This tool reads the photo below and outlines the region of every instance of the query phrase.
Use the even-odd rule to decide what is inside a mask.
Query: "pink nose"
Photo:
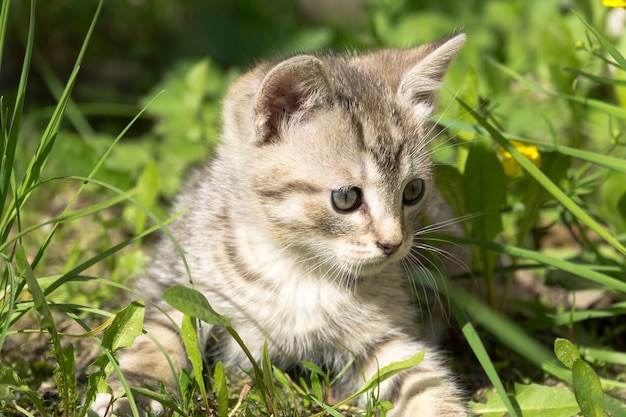
[[[378,242],[377,247],[381,249],[386,255],[390,255],[393,253],[400,247],[401,243],[399,244],[382,243]]]

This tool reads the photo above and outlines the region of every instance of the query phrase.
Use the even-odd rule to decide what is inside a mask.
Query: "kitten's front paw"
[[[113,408],[112,403],[113,396],[108,393],[98,393],[94,401],[90,406],[90,409],[88,415],[91,417],[110,417],[112,413]]]
[[[90,407],[90,411],[88,415],[91,417],[96,417],[129,416],[133,415],[129,402],[127,398],[121,398],[113,401],[113,395],[106,393],[99,393]],[[152,415],[159,416],[164,414],[164,408],[162,404],[154,400],[152,400],[142,397],[134,398],[141,415],[148,416],[148,409]]]

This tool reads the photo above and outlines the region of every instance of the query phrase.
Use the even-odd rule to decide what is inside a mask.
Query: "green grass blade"
[[[470,315],[474,323],[479,324],[486,329],[512,350],[517,352],[540,368],[552,375],[564,381],[571,382],[570,373],[564,368],[558,365],[556,360],[551,351],[524,332],[517,324],[491,309],[474,297],[460,290],[453,290],[452,293],[456,303],[463,306],[464,310]]]
[[[607,168],[620,173],[626,174],[626,163],[624,163],[625,154],[621,157],[614,157],[595,152],[570,147],[552,143],[548,143],[502,132],[502,136],[509,140],[513,140],[538,146],[543,150],[548,151],[556,151],[569,156]],[[463,122],[442,117],[437,121],[443,126],[456,132],[471,133],[479,133],[486,136],[488,135],[488,131],[482,127]]]
[[[60,124],[69,101],[70,95],[72,91],[85,53],[93,32],[103,4],[103,0],[100,0],[97,7],[70,76],[50,120],[43,134],[40,142],[35,154],[31,160],[24,179],[21,185],[20,201],[15,204],[21,206],[28,198],[29,194],[25,194],[24,191],[32,186],[32,184],[38,180],[54,144]]]
[[[0,9],[0,76],[2,72],[2,61],[4,48],[4,44],[7,26],[9,12],[11,1],[7,0],[3,0],[2,5]]]
[[[162,92],[158,94],[143,107],[124,128],[107,149],[90,172],[87,178],[93,178],[100,169],[114,148],[121,139],[142,115],[146,110],[162,93]],[[38,264],[56,232],[60,224],[61,223],[55,223],[42,244],[37,254],[34,258],[32,263],[34,268]],[[82,182],[79,188],[70,200],[63,210],[62,215],[66,214],[69,211],[83,191],[88,182]]]
[[[2,326],[0,329],[0,351],[1,351],[9,328],[11,324],[11,320],[8,319],[15,307],[18,293],[18,288],[12,262],[2,254],[2,259],[4,262],[5,266],[3,278],[3,285],[0,308],[0,322],[2,322]]]
[[[127,200],[128,200],[133,193],[133,190],[131,190],[100,203],[94,204],[77,211],[65,213],[46,221],[34,225],[24,229],[10,237],[0,244],[0,252],[9,248],[14,242],[18,241],[23,237],[36,230],[52,224],[55,225],[65,222],[67,222],[90,215],[108,208]],[[36,188],[39,186],[51,181],[66,179],[68,178],[53,178],[36,184],[31,188]]]
[[[34,40],[35,14],[35,1],[31,0],[30,19],[25,54],[23,61],[21,74],[12,116],[8,133],[6,137],[6,143],[3,139],[2,148],[2,159],[0,171],[0,211],[6,213],[10,210],[4,210],[5,205],[10,192],[10,188],[17,145],[22,114],[26,93],[26,89],[32,55]],[[5,217],[1,224],[2,228],[10,228],[8,219]],[[6,126],[2,126],[4,132]],[[8,18],[4,15],[3,19]]]
[[[436,281],[436,290],[442,292],[449,301],[451,310],[460,326],[467,341],[492,385],[496,388],[497,394],[507,409],[510,416],[515,417],[519,416],[517,410],[512,403],[490,357],[485,348],[476,329],[468,317],[467,312],[471,308],[466,298],[462,297],[463,294],[453,289],[447,282],[445,277],[438,271],[433,271],[432,275]]]
[[[566,67],[565,70],[573,74],[584,77],[590,80],[600,84],[604,84],[618,86],[626,86],[626,80],[616,79],[605,77],[599,76],[583,71],[573,68]]]
[[[64,90],[64,86],[46,62],[39,51],[35,48],[33,59],[33,61],[38,73],[46,85],[51,94],[56,100],[60,100]],[[83,137],[90,137],[94,135],[94,131],[87,119],[81,112],[75,102],[70,98],[69,98],[66,110],[66,116],[68,120],[75,129],[78,134]]]
[[[509,68],[499,63],[492,59],[488,58],[486,60],[503,72],[521,83],[531,89],[539,92],[548,96],[567,100],[581,104],[621,119],[626,119],[626,108],[619,107],[603,101],[581,97],[560,93],[550,90],[530,81],[520,74]]]
[[[614,47],[610,41],[609,41],[603,36],[581,16],[575,12],[574,13],[577,17],[598,40],[602,46],[613,58],[616,62],[622,69],[626,70],[626,60],[622,54]]]
[[[545,255],[539,252],[535,251],[498,243],[463,237],[459,237],[445,236],[445,239],[456,243],[473,245],[483,247],[501,253],[507,254],[513,257],[534,261],[544,265],[550,266],[562,271],[568,272],[599,284],[604,287],[615,291],[626,292],[626,283],[615,278],[597,271],[588,265],[578,264],[564,260]]]
[[[26,258],[26,254],[24,249],[21,245],[17,253],[17,263],[28,284],[29,293],[32,295],[35,307],[43,319],[43,327],[47,328],[51,336],[53,348],[58,366],[57,375],[57,386],[62,403],[64,406],[64,415],[69,415],[69,409],[73,404],[73,388],[75,375],[71,375],[67,372],[71,367],[68,366],[61,341],[50,309],[44,294]]]
[[[555,184],[538,168],[527,158],[521,153],[507,140],[500,133],[500,132],[469,106],[458,98],[459,103],[489,132],[491,137],[503,148],[512,155],[515,160],[561,204],[572,214],[620,252],[626,256],[626,248],[594,219],[582,209]]]

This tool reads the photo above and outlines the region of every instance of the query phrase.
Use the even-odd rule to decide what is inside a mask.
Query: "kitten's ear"
[[[405,105],[409,106],[418,117],[429,118],[435,110],[435,92],[441,85],[444,76],[450,64],[465,42],[466,38],[464,32],[417,48],[414,52],[424,57],[404,74],[397,91],[399,101]]]
[[[327,72],[321,60],[312,56],[302,55],[291,58],[280,63],[270,70],[263,80],[256,95],[254,107],[254,126],[256,138],[255,142],[260,145],[277,139],[280,135],[281,131],[291,123],[296,123],[306,118],[314,110],[332,105],[334,91]]]

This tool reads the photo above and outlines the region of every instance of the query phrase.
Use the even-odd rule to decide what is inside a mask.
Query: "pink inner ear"
[[[278,139],[285,124],[290,122],[299,123],[306,117],[308,112],[328,104],[332,98],[332,88],[327,75],[320,60],[310,56],[297,56],[279,64],[267,75],[260,88],[255,109],[256,116],[255,125],[258,136],[257,144],[263,144]]]

